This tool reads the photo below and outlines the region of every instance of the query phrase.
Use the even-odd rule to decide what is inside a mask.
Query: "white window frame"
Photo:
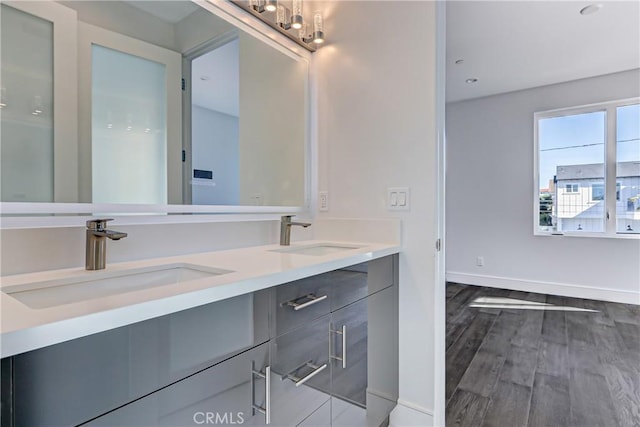
[[[640,239],[640,234],[616,233],[616,191],[617,187],[616,158],[617,154],[616,145],[616,112],[617,108],[640,103],[640,97],[624,99],[567,108],[556,109],[534,113],[534,138],[533,215],[533,235],[538,236],[567,236],[634,239]],[[605,196],[604,232],[553,231],[540,230],[539,223],[540,219],[539,180],[539,121],[543,119],[590,113],[595,112],[605,112]]]

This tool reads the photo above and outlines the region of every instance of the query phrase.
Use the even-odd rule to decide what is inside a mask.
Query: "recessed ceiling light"
[[[463,59],[459,59],[455,61],[455,64],[460,64],[464,63],[464,60]]]
[[[603,6],[604,5],[599,3],[597,4],[592,4],[585,7],[580,10],[580,14],[585,15],[587,15],[595,13],[599,11]]]
[[[465,80],[466,83],[471,84],[475,83],[479,80],[476,78],[470,78]]]
[[[210,76],[204,75],[199,78],[203,81],[205,81],[210,80]]]

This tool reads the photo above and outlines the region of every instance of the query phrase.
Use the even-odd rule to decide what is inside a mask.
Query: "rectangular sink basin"
[[[135,269],[109,272],[105,271],[91,273],[79,276],[6,287],[2,291],[32,308],[40,309],[115,295],[130,292],[187,282],[193,280],[230,273],[232,271],[182,263],[178,263]]]
[[[302,246],[285,247],[280,249],[269,250],[272,252],[276,252],[317,256],[322,256],[350,250],[358,249],[362,246],[358,246],[343,244],[326,244],[321,243]]]

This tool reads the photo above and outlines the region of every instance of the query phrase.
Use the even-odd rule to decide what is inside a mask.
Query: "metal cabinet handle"
[[[251,403],[252,411],[252,416],[257,411],[265,416],[265,424],[270,424],[271,408],[271,373],[270,366],[266,366],[264,372],[255,370],[254,362],[252,361],[251,387],[252,399]],[[255,377],[265,378],[265,402],[264,406],[257,405],[255,402]]]
[[[347,334],[346,325],[342,325],[341,330],[331,330],[331,332],[341,335],[342,339],[342,356],[340,357],[332,355],[330,357],[334,359],[342,362],[342,368],[345,369],[347,368]]]
[[[296,311],[297,311],[315,304],[328,298],[328,295],[316,296],[313,292],[302,297],[299,297],[293,300],[288,301],[281,304],[281,306],[288,306],[292,307]],[[304,299],[309,299],[309,301],[302,303],[297,302]]]
[[[282,378],[283,380],[288,379],[294,382],[296,387],[300,386],[318,374],[322,371],[327,368],[328,365],[326,363],[319,366],[312,363],[312,361],[307,361]],[[313,369],[310,373],[303,377],[299,377],[293,374],[293,373],[304,367],[310,367]]]

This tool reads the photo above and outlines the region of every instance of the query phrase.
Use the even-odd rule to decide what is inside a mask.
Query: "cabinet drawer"
[[[279,426],[294,426],[300,423],[329,399],[330,383],[329,342],[329,314],[303,327],[271,340],[271,348],[273,412],[272,423]]]
[[[13,357],[13,398],[15,425],[22,426],[53,425],[75,425],[93,418],[221,361],[231,356],[268,340],[268,323],[269,291],[265,290],[214,303],[48,347]]]
[[[331,311],[334,311],[394,284],[394,256],[388,256],[330,272],[326,274],[327,278],[331,285]]]
[[[248,425],[265,425],[265,416],[261,413],[253,410],[253,404],[264,407],[266,397],[266,380],[255,375],[252,371],[264,371],[268,363],[268,342],[255,348],[214,366],[92,421],[87,425],[94,426],[126,427],[135,426],[184,426],[202,424],[231,425],[243,424]]]
[[[326,273],[278,286],[273,289],[272,300],[272,314],[271,325],[272,337],[281,335],[308,323],[313,320],[330,312],[331,290],[328,273]]]

